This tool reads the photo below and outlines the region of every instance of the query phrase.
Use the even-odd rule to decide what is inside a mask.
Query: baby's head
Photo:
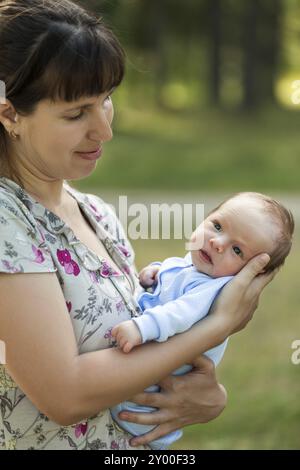
[[[250,259],[259,254],[266,253],[270,255],[270,260],[263,272],[269,272],[282,265],[290,251],[292,243],[292,237],[294,229],[294,220],[290,211],[277,201],[263,194],[252,192],[246,192],[237,194],[223,202],[217,207],[211,211],[202,223],[193,233],[190,241],[193,245],[191,252],[192,261],[196,269],[215,278],[223,276],[236,275]]]

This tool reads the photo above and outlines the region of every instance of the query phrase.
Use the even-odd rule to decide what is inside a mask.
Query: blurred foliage
[[[81,0],[82,4],[103,17],[120,39],[127,53],[127,72],[124,82],[114,95],[116,113],[114,123],[115,139],[106,145],[104,155],[95,172],[86,180],[74,183],[80,188],[115,188],[119,191],[130,188],[151,188],[205,190],[281,190],[298,191],[299,157],[298,132],[300,121],[300,106],[292,103],[292,82],[300,78],[300,0],[254,0],[250,3],[233,0],[187,0],[181,3],[168,0]]]
[[[273,99],[273,80],[278,68],[281,49],[283,6],[283,0],[253,0],[249,2],[241,2],[234,0],[187,0],[183,3],[170,0],[81,0],[83,4],[104,17],[105,21],[111,25],[128,52],[128,71],[130,78],[129,82],[135,86],[138,81],[144,87],[149,80],[155,86],[157,104],[169,107],[169,101],[164,99],[163,88],[171,81],[181,81],[188,86],[190,82],[198,81],[198,87],[205,89],[206,103],[220,106],[225,104],[240,105],[244,108],[251,108]],[[230,104],[230,88],[240,88],[239,94],[240,100],[236,100],[237,93],[233,91],[233,102]],[[144,71],[142,83],[139,74]]]
[[[126,86],[133,95],[137,87],[145,91],[147,98],[162,106],[173,109],[172,96],[176,95],[176,89],[170,94],[164,89],[175,84],[181,84],[181,88],[177,88],[187,99],[180,99],[181,109],[199,108],[212,104],[228,109],[239,107],[244,109],[257,108],[271,102],[276,103],[282,98],[277,95],[276,82],[287,74],[300,74],[299,40],[300,36],[300,0],[251,0],[251,2],[242,2],[235,0],[186,0],[182,3],[170,0],[82,0],[79,2],[91,11],[103,17],[106,23],[110,25],[121,41],[127,52],[127,76]],[[192,106],[189,93],[181,90],[195,86],[199,89]],[[148,87],[153,88],[153,93],[148,94]],[[251,102],[245,102],[247,96],[251,98]],[[179,101],[175,100],[175,110]]]
[[[299,160],[300,154],[299,139],[300,115],[296,114],[292,120],[289,112],[271,109],[257,114],[256,119],[250,117],[231,114],[224,119],[224,114],[216,110],[209,110],[183,116],[179,113],[170,113],[142,107],[135,109],[119,104],[116,112],[115,137],[110,143],[105,145],[105,151],[95,171],[86,179],[72,183],[83,190],[90,188],[97,190],[114,188],[119,193],[131,189],[145,190],[150,189],[205,191],[227,191],[231,192],[248,190],[269,191],[299,191]]]
[[[116,110],[114,126],[115,138],[105,148],[103,158],[91,176],[85,180],[73,182],[82,190],[100,193],[102,189],[112,189],[119,195],[132,189],[148,190],[152,189],[224,192],[255,190],[264,192],[299,191],[299,156],[300,106],[291,102],[293,80],[300,80],[300,0],[253,0],[246,2],[235,0],[186,0],[181,2],[172,0],[81,0],[82,4],[102,15],[120,39],[127,53],[127,74],[123,84],[115,93],[114,100]],[[299,338],[299,280],[300,240],[298,234],[293,251],[279,275],[263,294],[258,313],[246,330],[232,337],[223,361],[218,368],[218,377],[227,389],[229,396],[228,405],[220,417],[210,423],[185,428],[184,438],[172,447],[179,449],[288,449],[300,447],[298,390],[300,367],[290,362],[292,341]],[[135,240],[133,244],[139,269],[154,260],[184,255],[182,242],[174,240]]]

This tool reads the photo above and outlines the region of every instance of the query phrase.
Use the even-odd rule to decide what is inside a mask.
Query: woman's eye
[[[69,120],[78,120],[82,117],[84,113],[82,111],[78,116],[66,118]]]
[[[214,226],[217,231],[220,231],[221,229],[221,225],[219,223],[215,222],[214,221]]]
[[[242,252],[238,246],[233,246],[233,251],[239,256],[243,255],[242,254]]]

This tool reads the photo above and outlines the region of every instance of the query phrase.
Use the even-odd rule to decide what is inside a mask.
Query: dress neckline
[[[91,271],[100,270],[100,274],[104,277],[108,277],[117,276],[122,277],[126,276],[131,285],[129,262],[131,255],[113,234],[109,231],[109,227],[105,222],[105,215],[100,213],[94,202],[88,197],[92,195],[85,194],[73,188],[65,180],[63,183],[64,188],[77,203],[79,208],[95,232],[101,239],[106,250],[116,264],[119,268],[120,272],[115,271],[107,259],[100,257],[77,238],[71,227],[57,215],[37,201],[18,184],[14,181],[4,176],[0,176],[0,186],[8,192],[16,196],[22,205],[21,209],[25,212],[26,217],[31,221],[32,225],[36,227],[36,219],[54,236],[64,234],[68,241],[81,260],[85,268]]]

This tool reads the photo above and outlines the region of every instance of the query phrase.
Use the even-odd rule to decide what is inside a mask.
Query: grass
[[[115,137],[110,143],[105,145],[105,153],[97,168],[91,176],[78,184],[79,188],[117,188],[118,192],[131,188],[140,189],[180,189],[184,190],[223,191],[255,190],[262,191],[299,191],[299,165],[300,158],[299,141],[300,113],[273,109],[266,110],[254,116],[248,116],[211,110],[186,113],[170,113],[155,110],[146,107],[142,109],[123,107],[116,111]]]
[[[109,190],[117,195],[141,189],[147,194],[147,190],[167,191],[182,190],[210,193],[255,190],[265,192],[299,192],[300,141],[299,137],[300,113],[267,109],[254,117],[235,114],[226,114],[212,110],[201,111],[187,114],[159,112],[145,106],[142,108],[120,108],[115,125],[115,139],[105,146],[104,157],[93,174],[84,181],[76,182],[76,186],[81,190],[101,194],[101,190]],[[227,407],[218,419],[206,424],[187,427],[182,440],[174,445],[174,449],[300,449],[299,423],[300,419],[299,394],[299,377],[300,367],[291,363],[291,344],[296,339],[300,339],[299,320],[300,295],[299,290],[300,241],[299,234],[292,253],[285,266],[273,282],[266,289],[261,299],[258,311],[249,326],[242,332],[232,336],[224,358],[217,371],[219,380],[227,389],[229,398]],[[133,242],[138,268],[142,267],[151,261],[184,254],[182,241],[138,240]]]
[[[217,372],[219,381],[224,384],[228,392],[228,404],[223,413],[215,420],[207,424],[185,427],[183,439],[173,445],[172,449],[300,449],[299,422],[300,418],[299,395],[299,379],[300,365],[293,365],[291,361],[291,344],[296,339],[300,339],[299,320],[299,307],[300,303],[299,282],[300,238],[296,238],[293,250],[284,267],[273,282],[267,287],[261,299],[258,312],[245,330],[232,336],[223,360],[219,366]],[[153,260],[159,260],[169,256],[182,256],[184,252],[180,241],[147,241],[134,241],[138,269]]]

